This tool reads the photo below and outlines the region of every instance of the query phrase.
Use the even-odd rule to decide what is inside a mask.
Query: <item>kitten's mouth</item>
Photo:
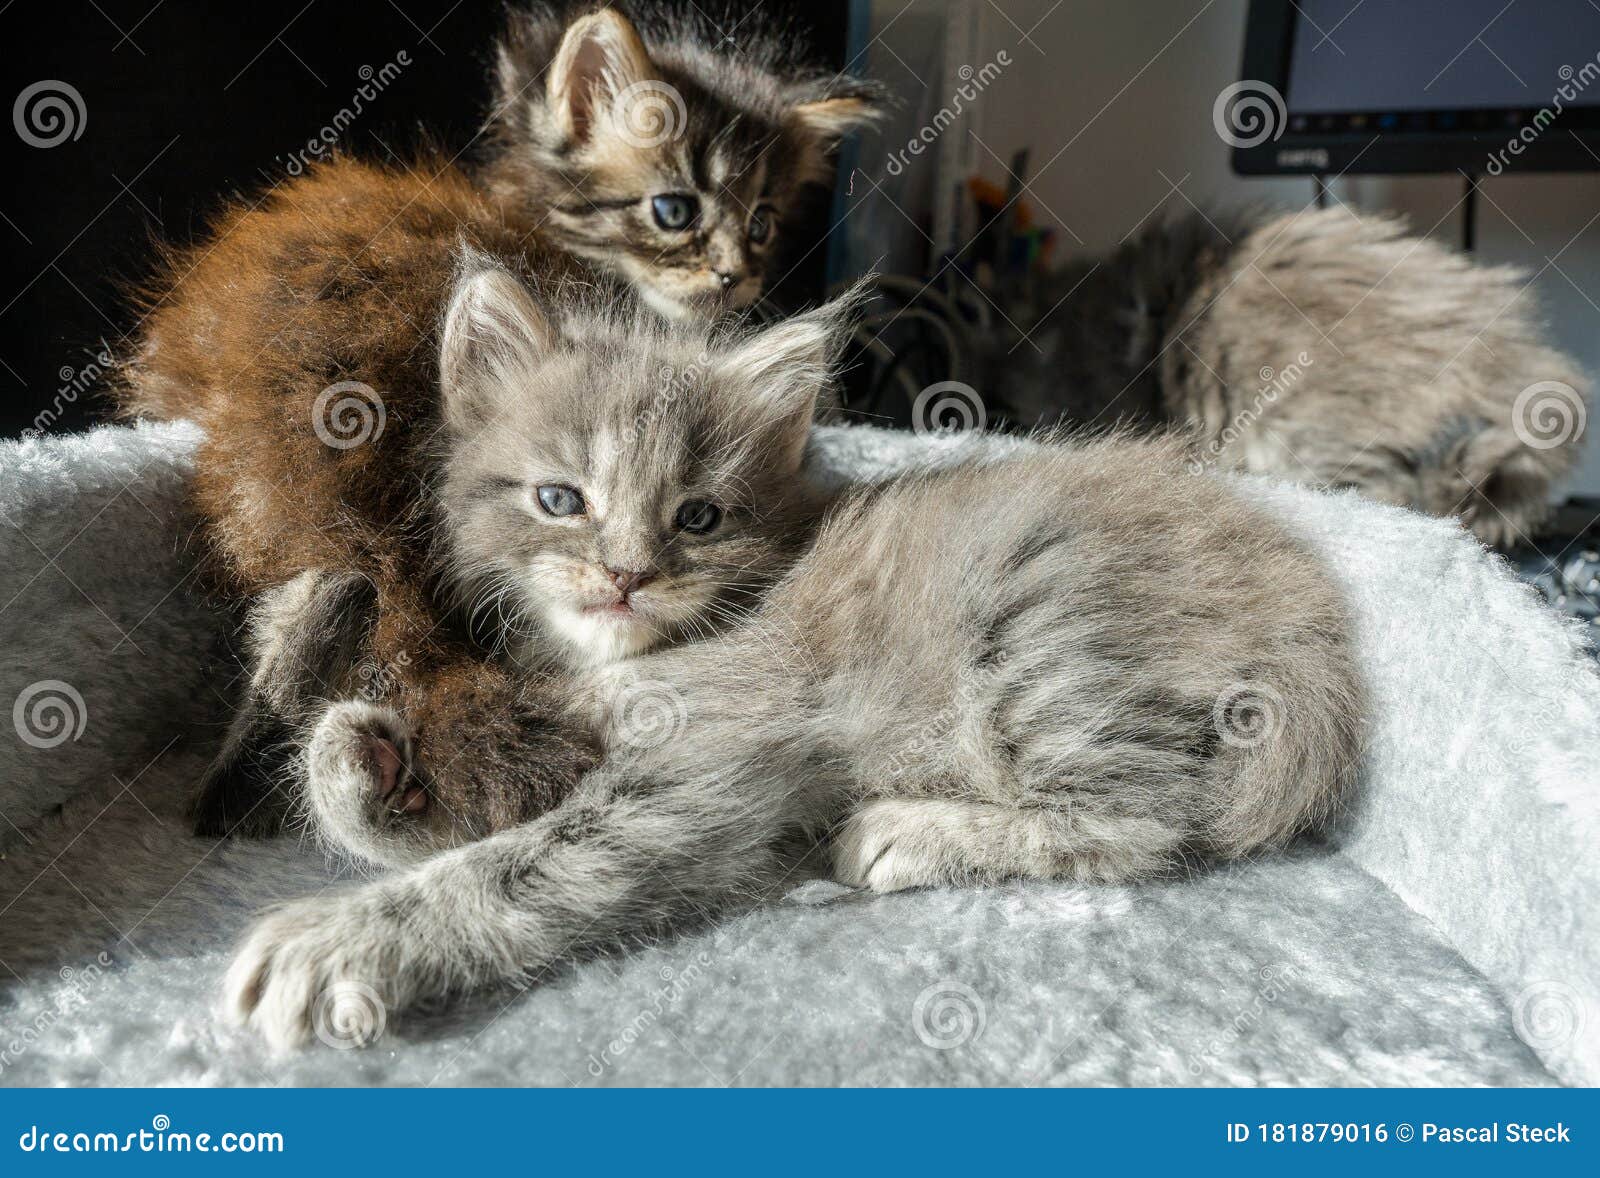
[[[588,604],[582,607],[582,613],[589,615],[624,617],[634,617],[636,612],[632,603],[624,600],[605,603]]]

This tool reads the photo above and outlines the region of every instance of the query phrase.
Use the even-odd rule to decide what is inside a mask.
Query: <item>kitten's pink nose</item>
[[[635,590],[655,579],[656,573],[650,570],[630,570],[613,568],[607,565],[606,573],[621,594],[625,597]]]

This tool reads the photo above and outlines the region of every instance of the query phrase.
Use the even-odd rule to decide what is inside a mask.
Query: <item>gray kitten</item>
[[[1438,515],[1458,515],[1485,543],[1508,545],[1528,536],[1543,518],[1551,485],[1571,469],[1581,449],[1587,383],[1576,363],[1549,344],[1541,327],[1516,300],[1528,278],[1510,267],[1488,267],[1406,231],[1397,219],[1353,215],[1341,209],[1290,214],[1192,215],[1148,229],[1108,258],[1071,267],[1054,276],[1038,302],[1048,310],[1027,328],[1043,354],[1025,345],[991,357],[991,378],[1011,413],[1021,421],[1192,427],[1198,437],[1201,462],[1319,485],[1352,486],[1378,500]]]
[[[469,256],[449,302],[439,342],[443,415],[434,500],[439,592],[542,697],[574,695],[573,677],[667,644],[709,635],[723,619],[746,611],[799,552],[820,512],[820,500],[797,475],[814,402],[772,396],[777,370],[815,392],[828,382],[828,355],[818,350],[821,331],[845,314],[846,302],[744,336],[734,324],[668,323],[632,305],[605,305],[573,296],[558,309],[540,305],[516,278],[484,256]],[[409,764],[410,728],[395,708],[371,700],[345,702],[307,729],[306,773],[310,828],[329,847],[374,863],[400,864],[483,833],[481,826],[446,811]],[[271,666],[314,666],[338,628],[330,623],[268,630],[300,648],[271,660]],[[348,761],[363,768],[354,778],[339,769]],[[366,775],[372,765],[383,768],[375,784]]]
[[[615,645],[642,648],[663,637],[746,568],[788,569],[764,596],[734,594],[719,633],[599,668],[573,700],[607,754],[566,802],[539,819],[363,886],[286,905],[257,922],[226,978],[229,1007],[280,1046],[304,1041],[318,1013],[347,995],[357,1038],[376,1032],[380,1010],[365,995],[402,1010],[491,984],[522,981],[567,955],[713,912],[781,880],[791,835],[829,839],[837,878],[878,890],[1028,877],[1111,884],[1169,872],[1197,858],[1234,858],[1278,845],[1330,813],[1357,760],[1361,705],[1344,604],[1315,557],[1215,476],[1187,473],[1179,442],[1121,438],[1022,449],[1011,456],[911,474],[840,497],[796,560],[783,551],[781,520],[805,520],[811,496],[799,474],[808,424],[846,318],[833,306],[711,355],[701,396],[676,399],[642,419],[624,381],[620,412],[599,388],[567,438],[549,438],[558,420],[542,410],[495,455],[483,453],[488,432],[527,413],[521,391],[542,362],[535,308],[498,281],[458,295],[444,343],[455,438],[450,459],[456,560],[505,578],[517,611],[558,629],[583,616],[611,562],[611,532],[639,527],[692,571]],[[338,706],[323,720],[314,757],[318,796],[370,793],[372,775],[352,736],[373,719]],[[651,457],[636,480],[591,477],[589,454],[622,436]],[[677,475],[737,446],[750,456],[735,479]],[[565,485],[584,508],[541,494],[549,485]],[[720,424],[698,408],[710,403],[738,417]],[[695,529],[682,528],[682,502],[694,503]]]

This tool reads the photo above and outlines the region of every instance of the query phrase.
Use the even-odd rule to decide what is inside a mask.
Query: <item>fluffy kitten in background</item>
[[[587,743],[566,731],[548,700],[547,657],[519,675],[490,660],[440,596],[431,442],[439,423],[435,340],[464,244],[502,267],[532,276],[551,322],[564,323],[559,304],[574,305],[568,338],[617,334],[584,310],[586,279],[617,278],[674,315],[710,315],[754,298],[783,221],[803,183],[821,176],[835,138],[873,111],[865,88],[780,67],[778,47],[755,32],[737,61],[688,43],[689,23],[657,21],[649,49],[626,18],[609,8],[562,23],[546,15],[516,15],[499,56],[502,99],[486,189],[438,158],[390,168],[339,158],[223,214],[209,238],[169,256],[163,278],[152,285],[141,349],[125,370],[124,408],[133,414],[199,420],[208,436],[196,456],[195,496],[208,556],[227,595],[254,601],[245,629],[251,682],[224,749],[202,789],[198,828],[207,835],[279,827],[303,732],[327,699],[358,694],[404,710],[413,728],[415,747],[369,749],[392,785],[384,804],[441,843],[481,835],[554,805],[591,759]],[[657,351],[641,326],[638,355],[607,345],[607,360],[632,372]],[[652,133],[637,105],[667,95],[672,120]],[[406,789],[397,784],[402,760],[411,766]]]
[[[1437,515],[1458,515],[1485,543],[1508,546],[1529,536],[1544,516],[1551,485],[1571,469],[1580,451],[1587,382],[1576,362],[1553,347],[1519,297],[1527,277],[1508,267],[1487,267],[1407,231],[1399,221],[1334,210],[1278,215],[1190,216],[1146,230],[1105,260],[1075,264],[1054,275],[1036,302],[1047,311],[1023,327],[1040,351],[1023,344],[989,358],[989,378],[1011,415],[1023,423],[1122,423],[1193,428],[1204,462],[1318,485],[1351,486],[1376,499]],[[1575,425],[1565,437],[1550,438],[1552,408]],[[1522,394],[1547,381],[1566,406]]]
[[[723,35],[692,6],[629,5],[639,13],[633,22],[615,6],[567,21],[550,8],[516,13],[497,49],[496,98],[490,124],[490,154],[480,179],[496,198],[535,218],[561,247],[630,284],[662,315],[698,317],[744,306],[758,298],[806,186],[831,180],[830,151],[844,135],[877,117],[878,88],[848,76],[809,71],[798,64],[805,56],[753,12],[740,15],[736,44],[722,45]]]
[[[469,578],[487,569],[522,614],[567,617],[591,600],[575,581],[645,519],[687,558],[728,545],[720,564],[785,574],[768,593],[738,592],[714,616],[722,633],[614,664],[573,697],[574,722],[590,723],[606,759],[546,816],[363,886],[286,905],[258,922],[227,976],[229,1005],[279,1046],[305,1040],[319,996],[368,985],[388,1009],[407,1009],[486,985],[526,980],[555,960],[717,910],[781,879],[790,835],[830,839],[836,876],[878,890],[1025,877],[1112,883],[1168,872],[1196,857],[1230,859],[1277,845],[1329,814],[1356,764],[1362,707],[1343,602],[1314,556],[1215,476],[1187,473],[1179,442],[1120,438],[1052,446],[905,476],[843,495],[796,560],[781,544],[810,514],[799,464],[826,365],[849,324],[836,306],[784,323],[734,350],[710,344],[703,397],[641,403],[637,387],[560,392],[566,364],[537,305],[503,276],[471,277],[457,295],[444,340],[448,434],[444,497],[453,563]],[[323,811],[371,798],[381,783],[361,750],[374,729],[401,719],[341,703],[321,723],[314,743],[312,797]],[[636,481],[572,458],[612,448],[620,425],[649,458]],[[731,475],[705,468],[736,448]],[[1160,578],[1128,577],[1128,567],[1161,568]],[[522,393],[534,380],[549,396],[530,403]],[[404,746],[404,728],[388,727],[384,739]],[[547,498],[542,480],[572,479]]]

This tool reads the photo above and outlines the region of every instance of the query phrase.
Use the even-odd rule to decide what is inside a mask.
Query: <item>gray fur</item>
[[[712,632],[721,620],[745,612],[794,559],[821,508],[798,476],[814,407],[852,301],[848,298],[750,334],[733,325],[670,324],[634,309],[541,308],[506,271],[471,258],[451,299],[440,341],[445,427],[437,492],[443,591],[497,652],[529,676],[566,679],[611,663]],[[369,767],[375,741],[409,742],[393,711],[354,703],[317,708],[299,734],[311,830],[328,846],[374,863],[401,864],[467,836],[460,824],[405,819],[382,806],[372,788]],[[674,526],[677,509],[688,500],[714,500],[724,515],[715,532],[696,536]],[[543,485],[571,486],[585,499],[585,512],[555,519],[538,505]],[[649,580],[624,595],[606,569],[625,568]]]
[[[594,725],[607,757],[567,802],[541,818],[344,894],[295,903],[262,919],[240,952],[226,982],[230,1008],[280,1046],[304,1041],[317,996],[344,985],[369,986],[402,1010],[487,985],[521,981],[571,954],[712,913],[777,883],[790,863],[791,836],[831,840],[836,875],[877,890],[1023,877],[1114,883],[1170,872],[1199,857],[1234,858],[1279,845],[1329,815],[1356,763],[1362,706],[1341,598],[1314,557],[1212,475],[1185,473],[1185,449],[1175,441],[1113,439],[1026,449],[1003,458],[911,474],[840,498],[788,573],[742,617],[721,614],[722,634],[665,648],[590,673],[573,709]],[[336,709],[318,730],[331,788],[369,789],[361,759]],[[552,444],[549,417],[520,438],[496,415],[509,457]],[[765,508],[781,513],[809,494],[795,479],[770,481]],[[671,441],[687,405],[644,426],[644,437]],[[458,442],[456,468],[484,453],[480,433]],[[778,470],[798,451],[782,434],[766,461]],[[783,324],[757,339],[773,344],[813,333]],[[774,379],[793,368],[771,356],[765,375]],[[585,419],[608,420],[605,403],[592,404]],[[808,381],[804,421],[821,384]],[[488,534],[458,543],[493,547]]]
[[[1046,312],[1027,329],[1043,355],[1024,345],[991,358],[991,374],[1010,413],[1026,421],[1187,426],[1196,432],[1205,462],[1319,485],[1352,486],[1378,500],[1438,515],[1458,515],[1487,544],[1509,545],[1528,538],[1543,517],[1552,485],[1570,471],[1582,446],[1581,409],[1589,384],[1575,362],[1552,346],[1521,296],[1528,278],[1512,268],[1485,266],[1408,232],[1400,221],[1335,210],[1280,215],[1189,216],[1152,228],[1097,265],[1083,264],[1058,274],[1040,300]],[[1576,421],[1553,446],[1536,401],[1518,401],[1524,390],[1543,381],[1566,385]]]

